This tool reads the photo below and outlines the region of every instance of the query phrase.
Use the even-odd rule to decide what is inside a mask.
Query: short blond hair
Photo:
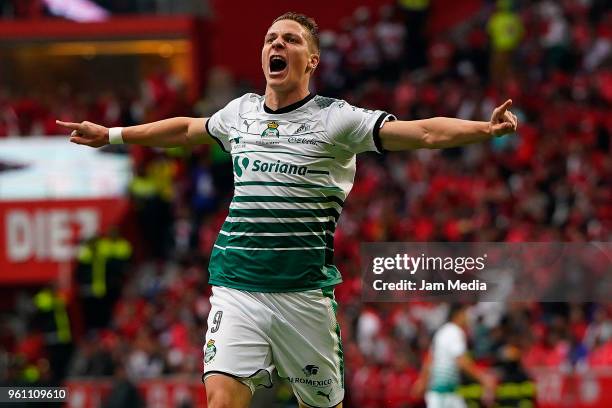
[[[282,20],[290,20],[296,22],[306,29],[309,34],[311,43],[318,53],[320,49],[319,29],[317,24],[314,19],[303,14],[298,13],[294,12],[286,12],[280,16],[275,19],[272,24]]]

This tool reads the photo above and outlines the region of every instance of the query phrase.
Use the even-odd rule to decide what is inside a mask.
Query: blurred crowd
[[[509,242],[562,241],[572,242],[609,241],[612,236],[612,11],[606,1],[492,1],[474,18],[459,24],[449,32],[426,33],[427,1],[424,8],[392,4],[378,10],[358,9],[335,31],[321,32],[322,56],[312,91],[346,100],[359,107],[388,110],[402,120],[446,116],[487,121],[495,105],[511,97],[520,125],[520,133],[465,148],[360,156],[355,186],[340,218],[335,241],[335,260],[345,279],[336,289],[345,354],[349,407],[400,407],[412,400],[409,385],[415,380],[433,332],[446,319],[446,304],[414,303],[363,304],[360,299],[359,244],[370,241],[490,241]],[[135,177],[130,190],[141,235],[136,237],[137,250],[106,326],[80,337],[67,372],[74,376],[111,375],[118,363],[133,380],[175,373],[198,375],[202,369],[201,354],[209,305],[206,268],[208,256],[227,210],[232,188],[230,159],[215,146],[203,146],[190,150],[129,148],[135,164]],[[612,366],[612,307],[603,303],[479,303],[472,308],[471,349],[479,364],[493,368],[503,378],[519,378],[534,367],[549,367],[571,371]],[[0,134],[61,133],[51,119],[80,117],[109,126],[161,119],[175,114],[208,116],[245,91],[225,70],[212,68],[207,89],[200,100],[190,105],[176,79],[164,71],[145,79],[139,95],[123,98],[113,93],[62,98],[73,105],[51,104],[27,95],[17,98],[0,94]],[[31,331],[13,340],[13,356],[17,350],[32,364]]]
[[[0,0],[0,18],[16,20],[34,20],[62,15],[67,18],[80,20],[79,15],[79,9],[87,11],[86,19],[94,15],[98,18],[106,18],[108,13],[116,15],[132,14],[191,14],[206,15],[209,9],[207,0],[181,0],[180,2],[169,0],[71,0],[64,1],[51,0]],[[90,14],[93,9],[94,14]]]

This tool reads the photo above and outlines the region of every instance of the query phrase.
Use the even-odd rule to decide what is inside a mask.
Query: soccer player
[[[477,368],[467,354],[467,345],[465,331],[467,327],[467,318],[468,304],[454,304],[450,306],[449,321],[438,329],[433,338],[430,352],[423,366],[420,376],[414,386],[415,394],[420,395],[426,387],[427,389],[425,396],[427,408],[465,408],[466,404],[461,396],[455,392],[460,384],[460,371],[464,372],[479,382],[483,387],[483,401],[492,402],[495,381],[492,377]]]
[[[265,95],[247,94],[234,100],[209,118],[178,117],[136,126],[110,129],[90,122],[58,123],[73,130],[69,141],[98,148],[110,143],[124,143],[163,147],[193,145],[215,141],[232,156],[235,188],[233,200],[210,257],[210,284],[214,287],[204,349],[205,370],[204,377],[209,407],[247,407],[256,386],[271,386],[271,374],[274,369],[291,383],[302,407],[341,407],[344,395],[344,362],[333,289],[342,279],[333,262],[334,229],[345,200],[353,185],[356,154],[367,151],[400,150],[453,147],[482,141],[516,131],[517,119],[509,110],[510,100],[494,110],[490,122],[481,122],[442,118],[413,121],[398,121],[388,113],[357,108],[344,101],[309,94],[309,82],[320,61],[317,25],[311,18],[295,13],[286,13],[276,19],[265,34],[261,62],[266,81]]]

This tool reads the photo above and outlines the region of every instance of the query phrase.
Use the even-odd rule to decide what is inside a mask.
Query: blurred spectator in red
[[[382,382],[384,385],[382,393],[383,395],[382,400],[383,404],[381,405],[390,408],[404,408],[414,406],[418,401],[413,396],[411,392],[412,386],[418,377],[418,372],[415,368],[410,366],[406,353],[402,351],[396,350],[390,367],[383,371]]]
[[[569,351],[569,345],[567,341],[563,340],[560,334],[555,330],[548,330],[543,339],[532,346],[526,353],[523,359],[523,364],[527,367],[548,367],[560,369],[565,364]]]

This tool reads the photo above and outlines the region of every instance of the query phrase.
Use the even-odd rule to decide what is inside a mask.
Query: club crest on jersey
[[[319,367],[315,365],[306,365],[303,369],[302,367],[302,372],[308,377],[312,376],[310,375],[315,375],[318,373],[319,369]]]
[[[262,132],[261,136],[264,137],[279,137],[279,133],[278,129],[279,125],[278,122],[274,121],[269,121],[267,124],[267,128]]]
[[[217,350],[215,344],[215,340],[212,339],[207,342],[205,352],[204,363],[208,363],[214,359]]]

